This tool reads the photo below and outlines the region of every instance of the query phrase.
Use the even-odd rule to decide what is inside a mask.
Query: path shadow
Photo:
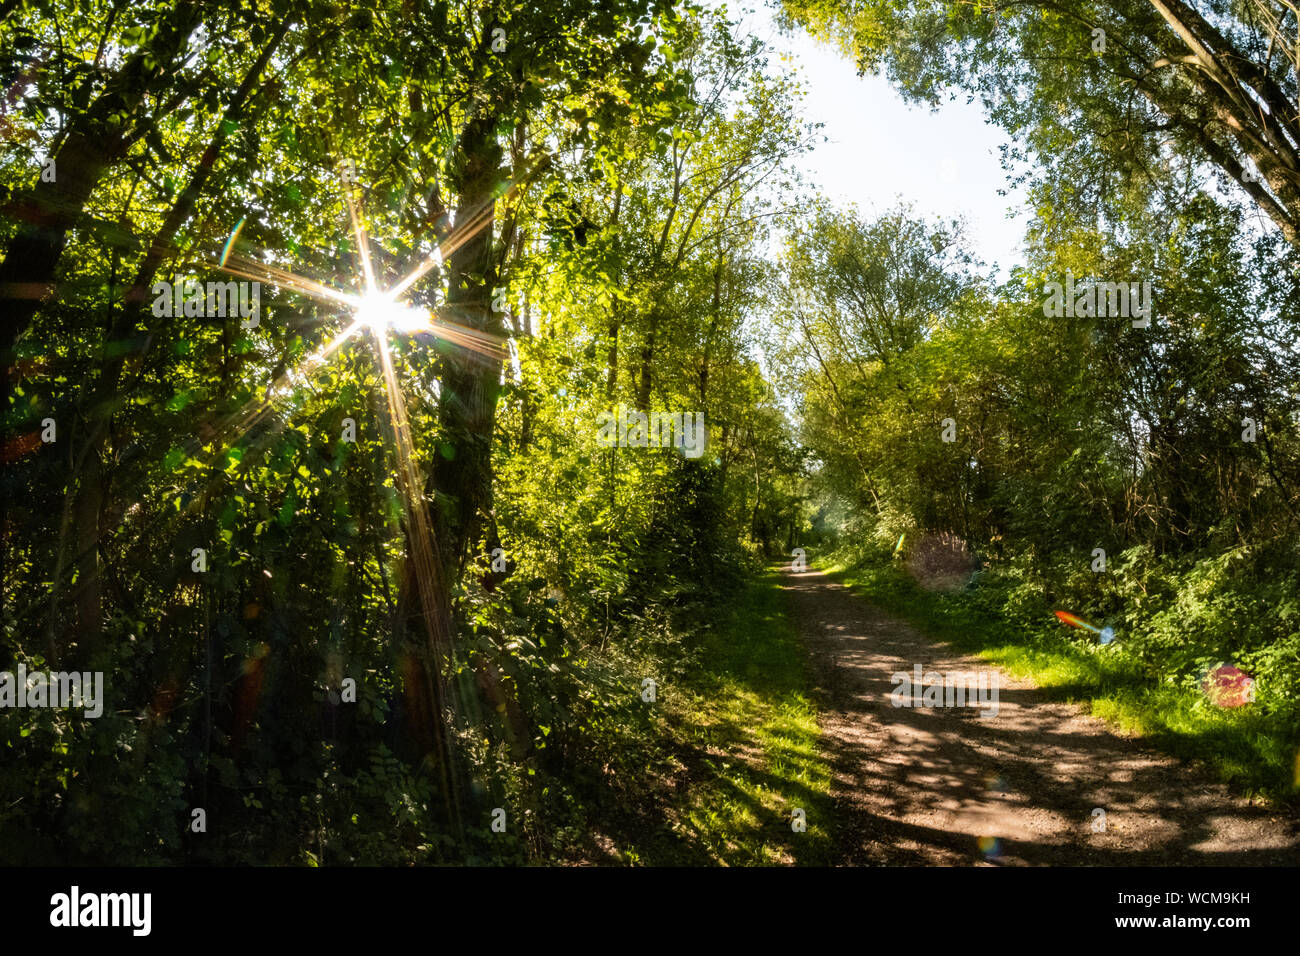
[[[1147,741],[1119,736],[1074,705],[999,672],[998,713],[983,717],[973,708],[892,706],[893,674],[922,664],[924,672],[997,671],[986,662],[959,654],[876,609],[820,572],[788,573],[783,584],[814,664],[823,716],[823,739],[835,767],[841,862],[849,864],[1038,865],[1300,865],[1300,827],[1295,819],[1236,797],[1198,767],[1156,752]]]

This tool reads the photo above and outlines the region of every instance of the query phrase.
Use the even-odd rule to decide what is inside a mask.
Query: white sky
[[[1009,141],[1002,131],[986,123],[980,103],[967,104],[964,92],[935,112],[923,105],[907,105],[883,77],[858,77],[854,63],[829,45],[818,43],[804,33],[786,37],[778,31],[768,10],[729,5],[730,17],[741,20],[741,30],[765,40],[772,51],[772,66],[779,66],[778,53],[791,57],[790,65],[798,67],[807,93],[803,107],[807,120],[823,123],[821,134],[830,138],[802,160],[806,175],[826,196],[838,202],[855,202],[865,213],[882,213],[901,199],[913,203],[920,215],[967,218],[967,245],[987,264],[997,263],[999,280],[1022,259],[1019,252],[1027,219],[1027,197],[1019,188],[1000,196],[999,189],[1009,189],[1000,161],[999,145]]]

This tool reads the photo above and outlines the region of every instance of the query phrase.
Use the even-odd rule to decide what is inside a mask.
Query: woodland
[[[816,36],[920,106],[968,99],[1009,137],[1003,165],[1033,205],[1022,259],[1004,279],[976,253],[962,220],[831,201],[805,169],[823,134],[803,117],[801,77],[724,7],[642,0],[343,0],[0,0],[0,366],[4,367],[0,671],[103,674],[99,717],[75,708],[0,706],[0,864],[301,865],[831,862],[835,857],[815,694],[776,572],[807,559],[858,576],[884,606],[1070,662],[1085,697],[1106,695],[1163,748],[1203,757],[1236,789],[1286,803],[1300,785],[1300,11],[1292,0],[785,1],[773,10],[784,28]],[[1065,281],[1148,284],[1149,324],[1097,308],[1045,309]],[[1228,665],[1251,677],[1248,706],[1206,701],[1205,674]],[[734,755],[744,734],[759,742],[761,774]],[[791,803],[810,809],[807,834],[790,829]]]

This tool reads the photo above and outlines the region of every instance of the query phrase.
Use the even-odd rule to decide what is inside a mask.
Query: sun
[[[379,336],[390,330],[400,333],[411,333],[430,330],[432,322],[430,311],[425,308],[397,301],[391,293],[370,292],[360,297],[354,314],[357,321]]]

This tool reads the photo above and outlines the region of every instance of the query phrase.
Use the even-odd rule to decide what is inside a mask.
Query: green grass
[[[1101,646],[1074,639],[1065,628],[1046,623],[1042,629],[1019,628],[984,609],[972,606],[970,593],[940,594],[928,592],[914,584],[893,561],[849,566],[830,562],[819,566],[879,607],[913,623],[932,636],[965,653],[975,654],[1015,676],[1031,680],[1052,698],[1084,704],[1092,714],[1174,756],[1203,763],[1214,775],[1240,792],[1281,806],[1300,803],[1300,731],[1250,707],[1234,710],[1214,707],[1195,691],[1169,677],[1155,679],[1118,645]]]
[[[791,864],[817,865],[831,862],[830,766],[818,747],[820,736],[808,662],[775,572],[766,572],[751,580],[700,639],[695,665],[689,670],[682,693],[668,695],[670,710],[668,729],[688,766],[689,783],[675,809],[675,832],[711,863],[734,865]],[[806,813],[806,832],[793,832],[791,824],[796,807]]]

